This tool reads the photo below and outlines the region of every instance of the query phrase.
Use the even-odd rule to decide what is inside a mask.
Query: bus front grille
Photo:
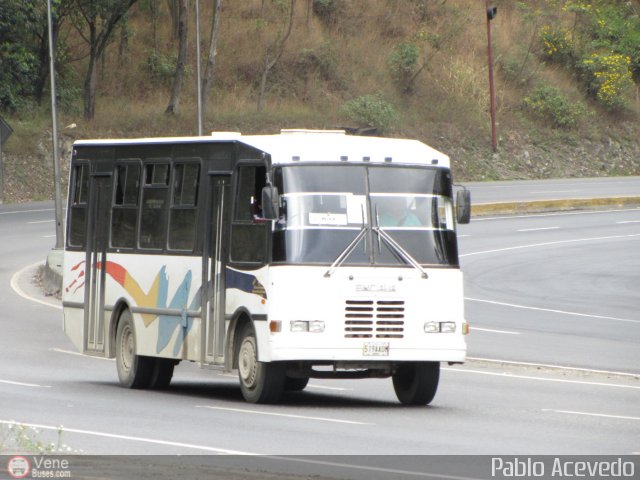
[[[404,301],[398,300],[347,300],[345,306],[345,338],[403,338],[404,330]]]

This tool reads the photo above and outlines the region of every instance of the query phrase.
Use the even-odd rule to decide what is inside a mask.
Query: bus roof
[[[240,142],[269,154],[273,165],[309,162],[357,162],[411,164],[416,165],[435,165],[448,168],[450,164],[449,156],[417,140],[348,135],[342,130],[297,130],[283,130],[280,134],[268,135],[245,135],[235,132],[214,132],[208,137],[170,137],[108,140],[80,140],[75,142],[74,146],[141,145],[150,144],[196,143]]]

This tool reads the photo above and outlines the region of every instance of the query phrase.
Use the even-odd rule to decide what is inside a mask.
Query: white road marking
[[[623,388],[640,390],[640,386],[627,385],[598,382],[591,382],[574,380],[547,378],[512,374],[507,372],[491,372],[461,368],[441,367],[441,370],[465,373],[476,374],[509,378],[529,380],[549,382],[564,383],[584,385],[608,387],[613,388]]]
[[[519,335],[522,333],[518,332],[500,330],[490,329],[475,327],[471,327],[469,328],[473,331],[481,331],[495,333],[504,334],[515,335]]]
[[[466,234],[464,235],[457,235],[457,238],[464,238],[469,237],[472,235],[468,235]]]
[[[608,375],[625,376],[636,378],[640,377],[640,373],[633,373],[612,371],[592,369],[565,366],[550,364],[542,364],[538,363],[514,361],[497,359],[492,359],[476,357],[467,357],[467,360],[494,363],[499,363],[520,366],[528,366],[555,369],[574,371],[589,373],[608,374]]]
[[[14,214],[27,213],[43,212],[54,211],[53,207],[52,209],[42,209],[24,210],[16,211],[0,212],[0,215]]]
[[[640,421],[640,417],[625,416],[595,413],[564,410],[550,409],[542,409],[543,412],[549,412],[569,414],[576,415],[588,416],[608,418],[617,419],[631,420],[636,421]]]
[[[632,208],[630,209],[602,210],[561,212],[545,213],[501,216],[495,217],[474,217],[472,221],[473,222],[496,220],[514,219],[536,217],[549,217],[573,215],[582,215],[603,214],[608,213],[631,212],[629,211],[637,212],[640,208]]]
[[[5,380],[1,380],[0,378],[0,384],[5,384],[19,386],[27,387],[40,388],[53,388],[51,387],[52,386],[35,384],[20,382]]]
[[[459,257],[464,257],[487,254],[494,253],[532,248],[555,245],[585,242],[592,241],[633,238],[634,239],[640,239],[640,234],[633,234],[629,235],[620,235],[600,237],[596,237],[548,242],[510,247],[463,254],[459,255]]]
[[[55,221],[55,219],[51,219],[53,220],[34,221],[27,222],[27,224],[35,224],[50,223],[54,223]]]
[[[572,193],[581,192],[585,190],[559,190],[535,191],[531,191],[527,193],[534,194],[540,194],[561,193]]]
[[[640,223],[640,220],[632,220],[630,221],[619,221],[615,223],[617,224],[627,224]]]
[[[79,356],[86,358],[95,359],[100,360],[115,361],[115,359],[96,356],[88,355],[78,352],[72,351],[56,348],[50,348],[49,350],[54,352],[59,353],[70,355]]]
[[[568,315],[591,318],[624,322],[631,323],[636,323],[640,324],[640,320],[630,319],[589,314],[553,309],[549,309],[537,307],[526,306],[507,303],[487,300],[478,299],[467,297],[465,297],[465,300],[502,306],[514,308],[523,309]]]
[[[328,390],[335,391],[342,391],[353,390],[351,389],[344,388],[338,387],[333,387],[321,385],[313,384],[309,384],[306,388],[311,388]]]
[[[258,454],[249,452],[225,449],[199,445],[153,439],[149,438],[124,435],[88,430],[70,428],[62,426],[55,426],[25,423],[14,421],[0,420],[0,424],[20,426],[45,430],[62,431],[68,433],[73,433],[108,438],[134,441],[154,444],[206,451],[214,453],[230,455],[260,455]]]
[[[254,410],[219,407],[200,405],[196,405],[196,408],[204,408],[214,410],[227,411],[241,413],[245,413],[261,415],[282,417],[309,420],[358,425],[376,425],[372,423],[369,423],[345,420],[331,418],[321,417],[302,416],[298,415],[269,412]]]
[[[56,237],[55,233],[54,235],[45,235],[41,237],[43,238],[51,238]]]
[[[542,227],[538,228],[534,228],[520,229],[516,231],[518,232],[529,232],[538,231],[555,230],[561,228],[559,227]]]
[[[16,272],[12,277],[10,283],[12,289],[20,296],[28,300],[53,308],[57,309],[62,310],[62,306],[58,304],[51,303],[28,295],[20,288],[18,284],[18,280],[24,273],[24,272],[37,266],[42,264],[42,262],[37,262],[27,266]]]

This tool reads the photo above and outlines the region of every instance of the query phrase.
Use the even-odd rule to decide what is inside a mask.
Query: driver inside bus
[[[380,211],[379,216],[379,227],[393,227],[397,226],[404,227],[417,227],[422,225],[418,217],[407,204],[407,199],[404,197],[385,197],[377,203],[377,205]]]

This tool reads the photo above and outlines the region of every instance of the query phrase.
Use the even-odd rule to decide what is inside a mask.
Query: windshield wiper
[[[324,277],[330,277],[334,272],[346,259],[349,255],[355,248],[365,235],[367,233],[367,229],[364,223],[358,234],[355,238],[342,252],[336,259],[332,264],[329,269],[325,272]]]
[[[409,264],[418,270],[421,274],[422,278],[427,279],[428,275],[426,271],[422,267],[405,249],[388,234],[378,226],[373,227],[373,231],[381,238],[401,257]]]

